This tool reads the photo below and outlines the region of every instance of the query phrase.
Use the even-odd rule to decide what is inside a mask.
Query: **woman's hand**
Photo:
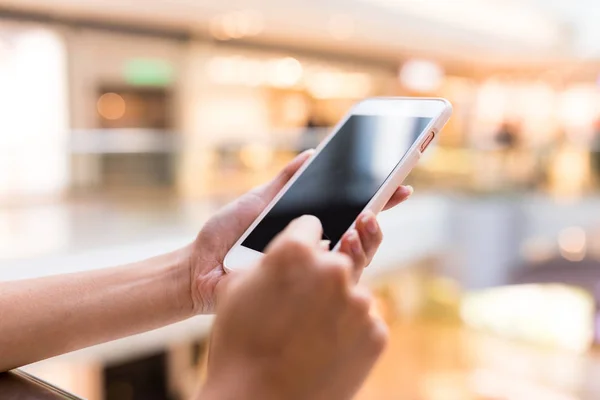
[[[227,253],[241,236],[303,164],[309,159],[314,151],[310,150],[299,155],[284,168],[272,181],[253,190],[227,205],[206,223],[195,241],[188,250],[191,285],[191,293],[194,312],[198,314],[214,312],[217,287],[226,276],[223,265],[224,259]],[[383,236],[374,213],[366,212],[358,218],[356,229],[348,232],[342,239],[341,251],[352,258],[354,265],[356,279],[365,267],[370,263],[382,240]],[[412,187],[400,186],[384,209],[392,208],[407,199],[412,193]]]
[[[352,399],[387,344],[388,336],[387,328],[381,319],[370,313],[373,298],[365,289],[354,285],[354,261],[344,254],[325,251],[319,246],[322,235],[320,220],[309,215],[294,220],[268,247],[264,256],[253,269],[232,275],[221,289],[224,293],[218,304],[217,315],[212,332],[206,384],[198,398],[206,400],[223,399],[299,400]]]

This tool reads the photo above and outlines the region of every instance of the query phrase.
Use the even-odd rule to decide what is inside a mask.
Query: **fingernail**
[[[414,192],[414,188],[410,185],[405,186],[406,190],[407,188],[408,194],[409,196],[413,194]]]
[[[329,240],[321,240],[320,245],[321,249],[327,251],[331,250],[330,249],[331,241]]]
[[[374,215],[368,215],[363,218],[363,222],[367,230],[370,234],[374,234],[378,232],[378,227],[376,219]]]
[[[357,255],[360,254],[361,250],[360,244],[358,238],[358,234],[355,230],[349,233],[348,239],[352,252]]]
[[[307,221],[311,221],[316,220],[318,221],[317,217],[316,217],[312,215],[302,215],[295,220],[299,221],[303,221],[303,222]]]

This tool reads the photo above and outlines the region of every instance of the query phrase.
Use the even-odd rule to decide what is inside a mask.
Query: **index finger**
[[[277,236],[269,246],[269,248],[275,246],[280,242],[290,242],[303,244],[309,247],[320,248],[323,231],[321,223],[315,216],[305,215],[294,220],[288,225],[284,231]]]
[[[384,208],[384,211],[393,208],[406,200],[413,194],[414,190],[411,186],[400,186],[393,195],[388,202]]]

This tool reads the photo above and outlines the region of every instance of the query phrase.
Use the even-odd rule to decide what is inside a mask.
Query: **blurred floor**
[[[433,322],[403,321],[392,326],[390,345],[356,400],[390,400],[394,399],[425,400],[590,400],[600,398],[600,355],[593,352],[584,355],[527,344],[472,331],[457,324],[445,324]]]
[[[600,354],[593,350],[586,353],[578,353],[516,341],[469,329],[458,323],[451,323],[432,320],[402,320],[391,325],[390,332],[390,341],[387,349],[355,399],[360,400],[593,400],[600,397]],[[93,376],[92,382],[98,379],[99,352],[88,351],[77,357],[64,357],[39,363],[27,368],[28,371],[59,386],[90,398],[99,398],[94,385],[84,384],[75,379],[85,371]],[[183,381],[189,395],[194,393],[202,374],[185,363],[181,369],[175,369],[169,374]],[[129,351],[125,345],[111,355],[112,359],[109,366],[157,353],[140,351],[139,337],[134,354],[127,358],[117,354]],[[170,351],[178,347],[183,349],[191,338],[172,328]],[[183,329],[199,337],[206,333],[209,326],[205,323]],[[161,348],[155,341],[155,351]]]
[[[456,323],[416,320],[399,320],[392,324],[390,346],[357,399],[366,400],[408,399],[417,400],[583,400],[600,398],[600,355],[593,351],[581,354],[526,344],[472,331]],[[5,208],[0,211],[0,279],[14,279],[123,264],[171,250],[192,240],[206,219],[226,201],[226,197],[214,197],[201,201],[183,201],[161,191],[147,191],[93,196],[77,196],[64,203],[42,204]],[[424,257],[446,256],[450,243],[464,269],[467,283],[476,274],[494,274],[489,254],[470,258],[467,253],[474,247],[495,241],[494,229],[504,229],[503,221],[514,222],[514,216],[520,220],[523,237],[559,232],[567,226],[577,225],[592,227],[598,224],[599,197],[582,198],[578,203],[559,203],[550,198],[534,195],[524,195],[512,198],[488,199],[418,194],[401,207],[383,214],[381,220],[387,238],[374,264],[366,273],[369,279],[374,270],[388,274],[375,279],[376,284],[390,281],[394,274]],[[118,362],[203,337],[210,326],[210,319],[199,318],[157,331],[110,343],[38,364],[32,371],[57,383],[63,379],[52,374],[58,366],[67,371],[72,367]],[[512,235],[514,231],[508,230],[502,234]]]

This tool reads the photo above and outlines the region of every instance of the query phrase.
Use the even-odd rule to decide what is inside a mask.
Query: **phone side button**
[[[421,145],[419,150],[420,150],[421,153],[424,153],[427,148],[431,142],[432,142],[435,137],[435,132],[433,131],[431,131],[428,135],[424,141]]]

